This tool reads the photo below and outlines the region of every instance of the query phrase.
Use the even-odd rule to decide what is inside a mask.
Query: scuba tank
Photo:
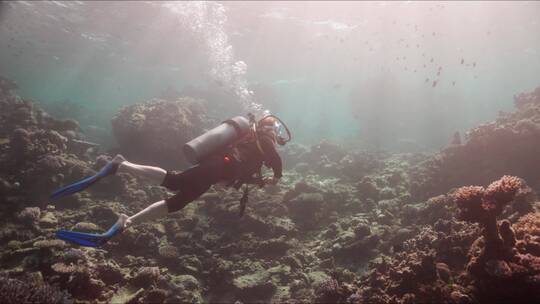
[[[250,121],[246,118],[241,116],[237,116],[225,121],[216,127],[199,136],[185,144],[183,148],[184,155],[189,162],[193,164],[197,164],[207,157],[218,151],[223,149],[232,144],[249,133],[251,128]]]

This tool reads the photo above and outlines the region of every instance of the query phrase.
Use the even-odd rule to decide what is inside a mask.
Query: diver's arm
[[[281,158],[276,149],[274,144],[271,139],[265,136],[260,141],[260,143],[265,155],[265,164],[272,168],[274,174],[273,179],[277,182],[282,176],[282,162]]]

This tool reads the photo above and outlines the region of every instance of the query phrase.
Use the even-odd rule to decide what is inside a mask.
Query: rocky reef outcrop
[[[513,98],[516,110],[510,113],[501,113],[495,121],[481,125],[472,129],[467,133],[465,142],[461,144],[452,144],[410,171],[411,179],[410,193],[414,198],[425,199],[443,193],[451,188],[472,184],[485,184],[504,175],[513,175],[525,178],[534,189],[540,189],[540,162],[538,162],[538,156],[540,152],[540,119],[540,86],[531,92],[519,94]]]
[[[119,151],[133,161],[157,165],[173,169],[187,165],[182,152],[183,144],[205,132],[205,128],[213,127],[213,124],[206,115],[206,108],[203,100],[199,100],[188,97],[183,97],[173,100],[153,99],[145,102],[123,107],[112,120],[113,133],[119,145]]]
[[[0,161],[2,168],[0,175],[0,194],[3,208],[14,208],[19,201],[43,201],[48,195],[50,190],[60,185],[66,180],[81,178],[89,172],[85,161],[95,154],[95,146],[84,141],[77,122],[71,119],[61,120],[55,119],[35,105],[32,101],[22,98],[15,93],[16,85],[8,79],[1,78],[0,83],[0,144]]]

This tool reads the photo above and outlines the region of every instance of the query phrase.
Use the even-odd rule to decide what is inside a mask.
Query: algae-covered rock
[[[50,212],[46,212],[41,218],[39,221],[39,225],[44,228],[53,228],[57,226],[58,224],[58,220],[54,214],[55,213]]]
[[[184,143],[203,133],[204,129],[211,126],[207,120],[205,107],[203,101],[186,97],[171,101],[154,99],[141,103],[124,107],[115,116],[112,121],[113,133],[121,148],[121,152],[129,159],[139,162],[157,164],[166,167],[176,168],[181,164],[186,163],[181,152]]]
[[[299,225],[304,228],[309,229],[317,227],[324,215],[323,212],[324,201],[324,197],[319,193],[303,193],[288,202],[289,210],[294,221]]]
[[[103,230],[100,227],[93,223],[85,222],[78,222],[73,228],[73,230],[78,231],[92,233],[99,232]]]
[[[203,303],[201,285],[195,277],[191,275],[179,275],[177,276],[172,276],[170,283],[171,283],[174,289],[173,296],[167,300],[167,302],[178,303]]]
[[[61,240],[51,239],[53,240],[44,240],[38,241],[33,244],[35,248],[56,248],[60,249],[65,247],[65,242]]]
[[[18,219],[22,222],[27,225],[34,225],[39,221],[41,214],[41,210],[37,207],[28,207],[24,209],[18,214]]]
[[[270,281],[270,273],[266,271],[259,271],[254,273],[245,275],[238,277],[233,280],[233,285],[237,290],[240,297],[245,300],[262,299],[269,298],[275,293],[276,289],[276,285]]]
[[[135,275],[132,279],[131,282],[134,286],[139,287],[147,287],[154,284],[158,279],[160,275],[160,271],[158,267],[142,267]]]
[[[330,279],[330,277],[325,273],[321,271],[314,271],[309,273],[308,272],[307,276],[312,287],[315,288]]]

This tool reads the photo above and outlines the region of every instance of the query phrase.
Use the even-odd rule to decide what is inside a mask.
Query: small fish
[[[476,66],[476,62],[473,62],[472,67],[475,67]]]
[[[464,63],[464,59],[462,57],[461,61],[461,65],[465,64]]]
[[[430,81],[429,80],[431,79],[427,78],[425,80],[426,83]]]
[[[438,69],[438,71],[441,71],[442,70],[442,66],[439,66]]]
[[[432,84],[432,87],[436,87],[437,86],[437,82],[439,81],[435,80],[434,80]]]
[[[430,62],[433,63],[434,62],[434,58],[431,58]]]
[[[437,76],[440,76],[440,72],[441,74],[440,69],[437,73]]]
[[[452,84],[452,86],[455,86],[456,81],[453,81]]]

